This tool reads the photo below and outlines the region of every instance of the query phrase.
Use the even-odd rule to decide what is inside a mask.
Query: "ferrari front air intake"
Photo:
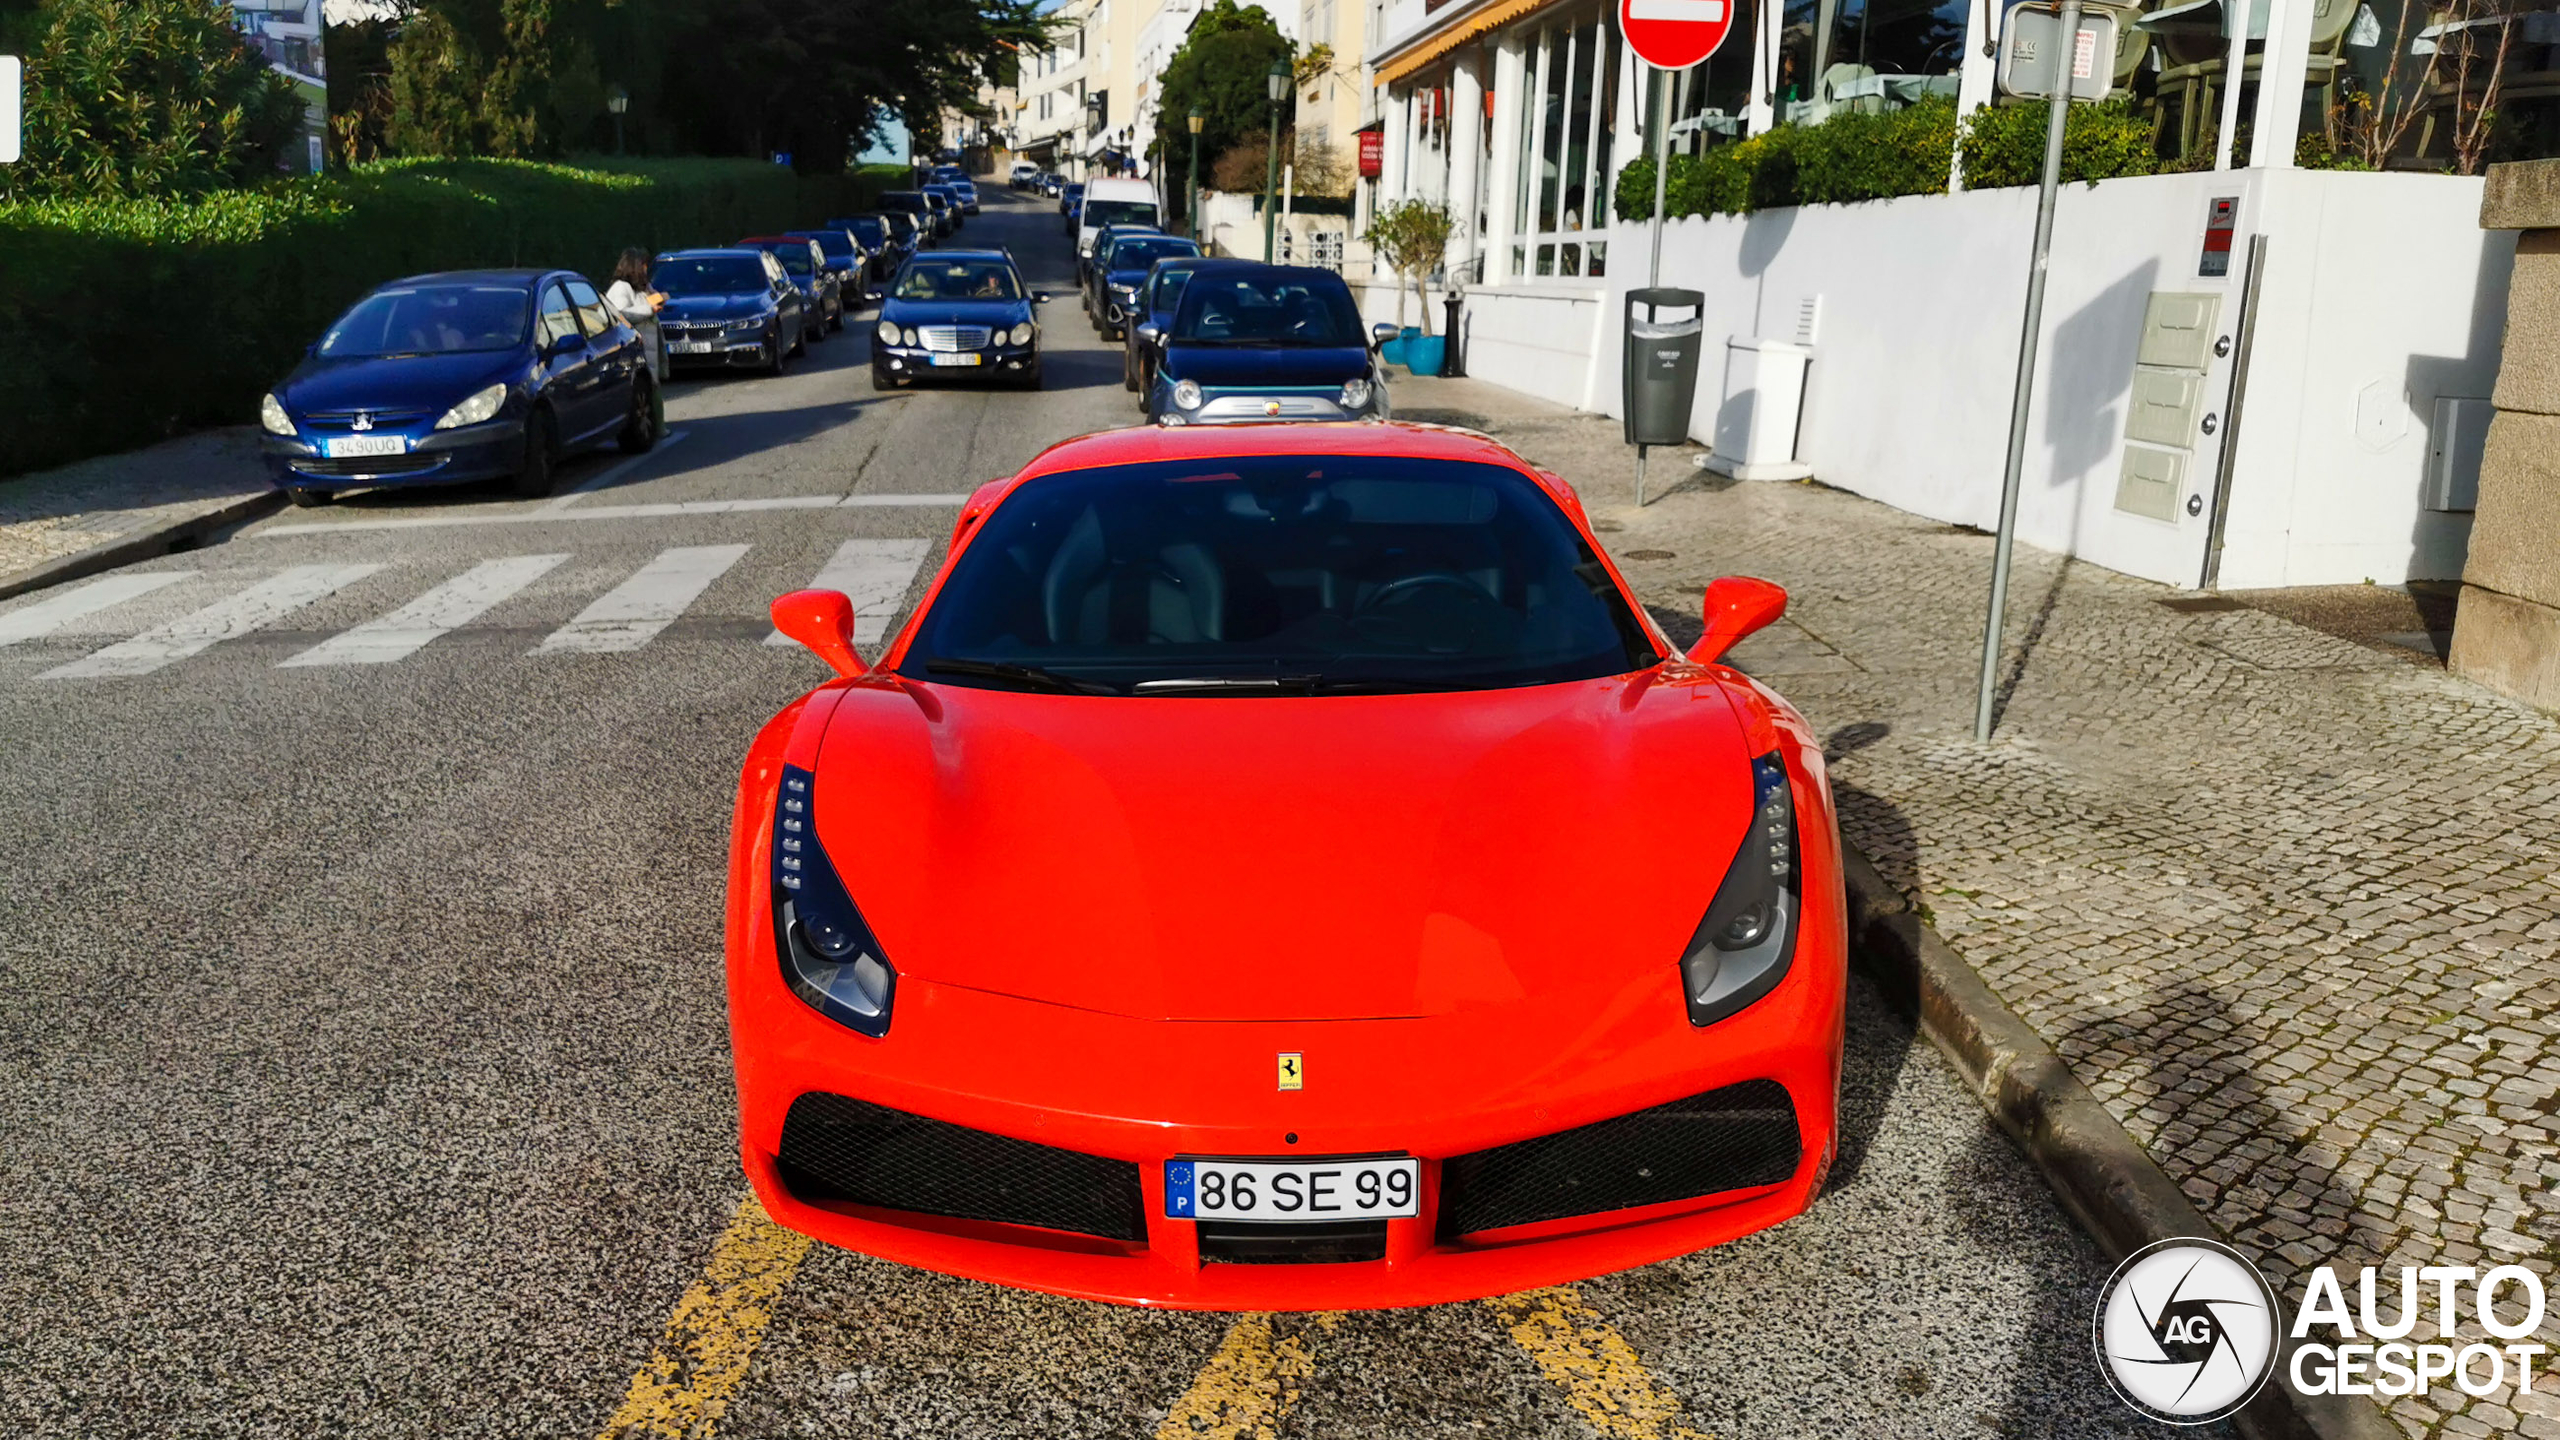
[[[794,1197],[805,1202],[842,1202],[951,1218],[1015,1224],[1125,1241],[1143,1241],[1146,1235],[1138,1165],[985,1132],[829,1093],[809,1092],[796,1098],[786,1116],[778,1159],[781,1180]]]
[[[1794,1175],[1802,1155],[1797,1115],[1782,1084],[1756,1079],[1581,1127],[1447,1159],[1442,1166],[1437,1234],[1443,1244],[1468,1235],[1556,1219],[1597,1214],[1781,1183]]]

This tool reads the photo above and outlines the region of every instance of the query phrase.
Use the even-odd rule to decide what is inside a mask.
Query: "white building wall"
[[[2285,170],[2143,177],[2065,188],[2060,197],[2019,517],[2021,539],[2162,582],[2193,586],[2201,575],[2207,516],[2158,521],[2114,509],[2136,348],[2148,297],[2157,290],[2221,294],[2220,331],[2235,337],[2249,235],[2269,234],[2269,252],[2229,507],[2220,583],[2229,588],[2455,577],[2470,519],[2420,506],[2435,398],[2488,395],[2494,382],[2513,236],[2478,229],[2479,179]],[[1938,520],[1990,527],[1996,520],[2036,194],[2007,189],[1673,221],[1664,238],[1662,283],[1704,292],[1706,343],[1691,434],[1713,435],[1726,336],[1794,337],[1807,299],[1820,307],[1798,450],[1820,480]],[[1642,283],[1645,227],[1620,225],[1607,287],[1512,284],[1469,294],[1468,373],[1556,401],[1618,415],[1623,290]],[[2219,281],[2197,275],[2208,201],[2224,194],[2242,198],[2232,273]],[[2221,442],[2198,436],[2185,493],[2210,500]],[[2207,373],[2205,411],[2225,415],[2233,361],[2219,358]],[[1394,319],[1394,297],[1381,285],[1364,298],[1370,319]]]

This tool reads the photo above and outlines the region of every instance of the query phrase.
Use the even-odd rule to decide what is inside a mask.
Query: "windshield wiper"
[[[1049,670],[1012,663],[965,659],[934,659],[926,662],[925,669],[930,674],[950,674],[1009,680],[1028,685],[1068,693],[1110,695],[1123,693],[1118,688],[1098,682],[1080,679]]]
[[[1271,676],[1205,676],[1164,678],[1139,682],[1132,689],[1139,694],[1197,693],[1247,691],[1266,693],[1290,692],[1310,693],[1326,683],[1320,675],[1275,675]]]

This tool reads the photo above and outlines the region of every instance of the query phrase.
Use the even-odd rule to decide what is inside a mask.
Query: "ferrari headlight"
[[[820,846],[814,825],[814,776],[796,765],[783,767],[771,846],[776,947],[784,981],[796,996],[828,1018],[871,1037],[882,1037],[888,1028],[897,975]]]
[[[883,321],[876,326],[875,337],[880,344],[893,346],[900,343],[900,329],[894,323]]]
[[[1354,411],[1366,409],[1372,395],[1372,384],[1367,378],[1353,378],[1343,385],[1340,395],[1340,403],[1344,409]]]
[[[270,393],[263,396],[260,405],[260,419],[262,426],[268,433],[288,437],[296,435],[296,427],[276,396]]]
[[[1027,346],[1032,342],[1035,333],[1033,325],[1027,321],[1014,326],[1009,335],[1010,343],[1016,346]]]
[[[1185,379],[1174,384],[1172,391],[1173,404],[1182,409],[1190,410],[1199,408],[1203,402],[1203,391],[1196,381]]]
[[[1680,965],[1690,1023],[1703,1027],[1734,1015],[1773,990],[1789,969],[1800,916],[1802,891],[1798,837],[1789,778],[1782,758],[1775,752],[1752,761],[1755,806],[1752,821]]]
[[[489,386],[473,394],[447,411],[432,427],[441,430],[483,423],[495,417],[507,398],[507,386],[502,383]]]

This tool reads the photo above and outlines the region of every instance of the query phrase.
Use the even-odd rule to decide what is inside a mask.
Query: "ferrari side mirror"
[[[1703,612],[1705,631],[1689,653],[1690,660],[1702,664],[1718,662],[1740,640],[1777,621],[1784,613],[1789,599],[1783,588],[1762,579],[1730,575],[1711,582],[1706,591]]]
[[[851,600],[839,590],[804,589],[785,594],[773,601],[769,612],[776,629],[829,664],[840,676],[851,678],[868,672],[853,643],[855,617]]]

